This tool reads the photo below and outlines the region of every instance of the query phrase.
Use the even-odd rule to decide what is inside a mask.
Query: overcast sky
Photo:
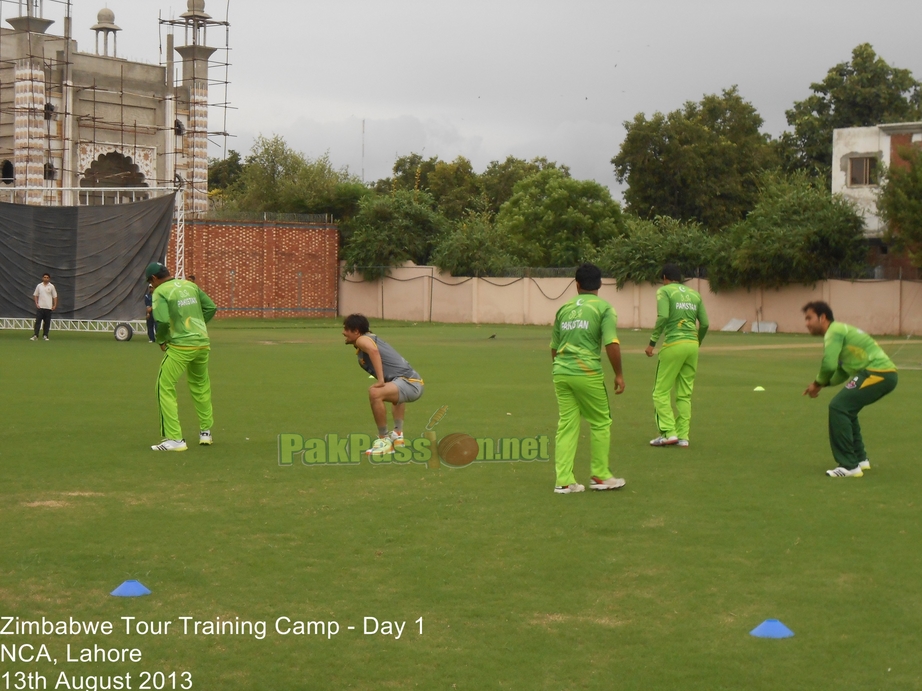
[[[235,109],[227,112],[228,148],[247,154],[256,135],[281,135],[292,147],[314,158],[328,151],[333,163],[369,180],[388,176],[396,156],[416,152],[450,161],[460,154],[470,159],[478,173],[492,160],[544,156],[569,166],[577,178],[591,178],[619,192],[610,162],[624,137],[623,122],[638,113],[670,112],[684,103],[735,85],[765,119],[765,131],[777,137],[786,127],[784,111],[810,94],[809,84],[821,80],[832,65],[849,60],[853,47],[868,41],[885,60],[922,78],[919,32],[922,25],[922,4],[916,0],[839,1],[815,0],[627,0],[615,1],[479,0],[206,0],[205,10],[215,19],[229,21],[230,59],[228,97]],[[162,62],[161,43],[166,43],[157,17],[177,17],[188,9],[184,0],[73,0],[74,36],[82,52],[93,52],[95,15],[104,5],[115,11],[120,57],[154,63]],[[64,17],[63,3],[44,0],[46,18]],[[212,29],[208,43],[222,48],[225,42],[224,30]],[[18,13],[17,3],[3,0],[3,19]],[[211,101],[223,101],[223,87],[212,87]],[[213,112],[211,129],[220,130],[222,114]],[[62,33],[60,19],[48,32]]]

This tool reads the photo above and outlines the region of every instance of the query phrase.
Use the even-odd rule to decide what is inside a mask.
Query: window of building
[[[856,157],[849,159],[849,186],[865,186],[878,184],[877,165],[878,162],[876,157]]]
[[[5,184],[11,184],[15,182],[14,170],[13,163],[8,160],[4,160],[0,166],[0,181]]]

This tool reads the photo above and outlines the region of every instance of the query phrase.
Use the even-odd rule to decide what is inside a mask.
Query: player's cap
[[[158,262],[152,262],[146,267],[145,274],[145,279],[150,281],[151,277],[157,274],[166,269],[164,265]]]

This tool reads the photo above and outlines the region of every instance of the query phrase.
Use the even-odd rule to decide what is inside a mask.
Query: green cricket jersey
[[[603,375],[600,353],[602,347],[612,343],[619,343],[616,330],[617,322],[617,315],[610,304],[592,293],[582,293],[571,299],[558,310],[555,320],[550,347],[557,351],[553,366],[553,374]]]
[[[816,378],[817,383],[824,386],[842,383],[861,370],[881,372],[895,372],[897,368],[891,360],[872,337],[856,327],[834,320],[829,326],[824,338],[824,354],[820,371]]]
[[[185,348],[208,348],[210,344],[206,324],[216,313],[216,304],[194,283],[181,279],[170,279],[159,285],[153,292],[153,317],[157,323],[156,340],[159,344],[167,343],[174,347]]]
[[[657,291],[657,319],[650,340],[650,345],[655,347],[660,337],[664,336],[664,347],[683,342],[702,342],[709,327],[709,322],[701,296],[698,292],[678,282],[674,282],[660,287]]]

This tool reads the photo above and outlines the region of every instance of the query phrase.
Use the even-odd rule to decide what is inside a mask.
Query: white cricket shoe
[[[405,442],[403,434],[393,431],[387,436],[391,441],[394,448],[401,448],[405,447]]]
[[[213,441],[212,435],[210,430],[202,430],[199,435],[199,445],[212,445]]]
[[[862,471],[871,469],[871,465],[868,459],[864,459],[866,460],[861,461],[858,466]]]
[[[595,476],[591,477],[590,489],[601,491],[621,489],[626,483],[624,479],[612,477],[605,480],[602,480]]]
[[[38,340],[38,336],[37,335],[33,335],[29,340],[33,341],[37,341]]]
[[[860,466],[853,469],[847,469],[842,466],[826,471],[826,474],[831,477],[862,477],[863,473]]]
[[[166,439],[160,444],[151,446],[151,449],[157,451],[184,451],[188,448],[185,441],[181,439],[177,440]]]
[[[664,436],[660,436],[650,441],[650,445],[657,447],[664,446],[675,445],[679,443],[679,439],[675,436],[666,437]]]
[[[394,453],[394,445],[389,436],[381,438],[377,438],[370,449],[366,450],[365,454],[367,455],[376,456],[385,455]]]
[[[678,439],[677,444],[676,444],[678,447],[685,448],[689,447],[689,441],[686,439]]]
[[[560,494],[577,493],[585,491],[585,486],[577,483],[572,483],[565,486],[555,486],[554,492]]]

